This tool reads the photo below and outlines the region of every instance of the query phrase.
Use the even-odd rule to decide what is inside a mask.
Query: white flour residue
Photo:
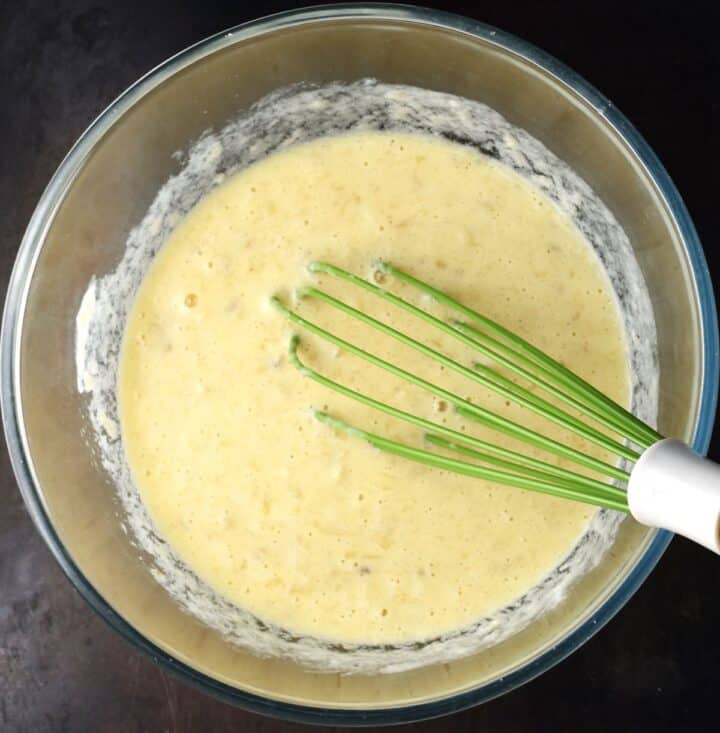
[[[485,105],[438,92],[368,81],[321,86],[298,85],[275,92],[254,105],[247,113],[217,133],[207,133],[181,156],[184,168],[161,188],[145,217],[130,234],[124,255],[115,271],[91,281],[76,318],[77,390],[89,394],[88,415],[93,437],[93,451],[118,490],[125,513],[124,522],[138,548],[152,557],[150,572],[184,610],[223,634],[229,641],[261,655],[282,656],[312,668],[343,673],[395,672],[463,657],[511,637],[561,602],[576,579],[597,565],[613,541],[623,515],[605,510],[597,511],[573,550],[543,581],[506,607],[468,626],[440,637],[390,646],[354,645],[301,636],[262,621],[219,595],[180,561],[154,527],[132,480],[123,450],[116,398],[116,383],[122,333],[135,293],[155,255],[180,220],[204,196],[227,177],[278,150],[319,137],[357,131],[402,131],[428,134],[471,147],[512,168],[553,200],[563,214],[575,223],[601,261],[617,297],[626,332],[632,376],[632,409],[642,420],[654,425],[657,411],[658,374],[655,327],[649,296],[627,237],[613,216],[585,182],[539,142]]]

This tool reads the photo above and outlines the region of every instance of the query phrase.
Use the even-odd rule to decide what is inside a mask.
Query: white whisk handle
[[[632,515],[640,522],[646,525],[666,529],[686,537],[720,554],[720,465],[698,455],[685,444],[677,440],[667,439],[654,444],[642,454],[632,471],[628,487],[628,502]]]

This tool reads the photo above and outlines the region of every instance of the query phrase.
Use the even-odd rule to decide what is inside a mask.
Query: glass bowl
[[[284,660],[257,658],[224,642],[217,634],[182,612],[150,575],[147,562],[124,531],[121,506],[88,441],[83,397],[76,389],[74,329],[78,306],[91,278],[109,272],[119,260],[130,229],[139,222],[162,183],[179,168],[174,151],[185,149],[209,127],[217,129],[271,90],[299,81],[322,82],[370,77],[444,91],[485,102],[536,137],[570,165],[600,194],[628,233],[649,288],[658,328],[660,372],[660,430],[686,440],[699,452],[706,452],[715,413],[718,379],[718,334],[713,294],[702,250],[687,212],[672,182],[647,144],[610,102],[562,64],[518,39],[466,18],[404,6],[351,4],[289,12],[243,25],[197,44],[160,65],[119,97],[86,131],[56,172],[34,212],[20,249],[8,291],[1,341],[2,407],[7,440],[18,483],[33,520],[68,577],[93,608],[127,640],[184,679],[225,700],[260,713],[304,722],[366,725],[412,721],[456,711],[505,693],[555,665],[604,625],[636,591],[668,545],[671,535],[625,521],[610,560],[584,577],[557,610],[508,641],[472,657],[446,665],[379,677],[344,677],[310,673]]]

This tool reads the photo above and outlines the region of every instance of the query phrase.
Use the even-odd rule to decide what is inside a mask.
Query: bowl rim
[[[699,312],[702,343],[699,409],[692,440],[693,450],[706,455],[713,427],[718,393],[718,323],[712,284],[701,244],[684,202],[661,162],[640,134],[606,97],[558,60],[521,39],[486,24],[456,14],[414,6],[383,3],[347,3],[295,9],[267,16],[222,31],[186,48],[149,71],[111,103],[86,129],[61,163],[42,194],[22,240],[8,286],[0,338],[0,402],[7,445],[16,480],[32,520],[65,574],[86,601],[113,629],[157,663],[184,680],[222,700],[254,712],[297,722],[327,725],[369,725],[406,723],[441,716],[480,704],[520,686],[554,666],[587,641],[613,617],[643,583],[673,538],[670,532],[656,531],[634,566],[591,617],[574,628],[565,638],[508,674],[463,692],[416,704],[379,708],[311,706],[275,700],[228,685],[191,667],[148,640],[110,606],[74,563],[49,519],[35,475],[22,416],[20,381],[20,352],[24,313],[32,274],[54,216],[64,196],[97,141],[143,96],[185,67],[232,44],[273,31],[304,24],[343,20],[401,21],[461,33],[496,46],[541,69],[592,107],[628,146],[656,188],[678,230],[693,275],[692,283]]]

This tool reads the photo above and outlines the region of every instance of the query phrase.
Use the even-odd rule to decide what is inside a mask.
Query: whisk
[[[299,335],[292,335],[289,347],[290,361],[303,375],[333,391],[422,429],[426,445],[443,450],[444,454],[384,437],[338,419],[322,409],[313,412],[316,420],[364,440],[383,451],[439,469],[632,514],[641,523],[679,533],[720,554],[720,466],[696,454],[682,441],[666,438],[550,356],[496,322],[466,306],[426,282],[384,261],[373,264],[379,280],[390,277],[426,295],[458,316],[446,321],[370,281],[328,263],[314,262],[307,266],[311,273],[332,276],[368,292],[438,329],[484,357],[469,367],[312,285],[298,290],[299,298],[314,298],[405,345],[436,362],[493,391],[594,444],[616,458],[614,464],[592,456],[490,410],[355,345],[300,315],[276,296],[270,300],[276,309],[295,325],[453,405],[460,416],[587,469],[582,473],[544,461],[404,411],[331,379],[305,364],[298,355]],[[502,368],[536,388],[532,391],[498,371]],[[580,419],[557,405],[561,402],[585,419]],[[596,426],[601,426],[618,437],[613,437]],[[554,397],[554,403],[537,392]]]

